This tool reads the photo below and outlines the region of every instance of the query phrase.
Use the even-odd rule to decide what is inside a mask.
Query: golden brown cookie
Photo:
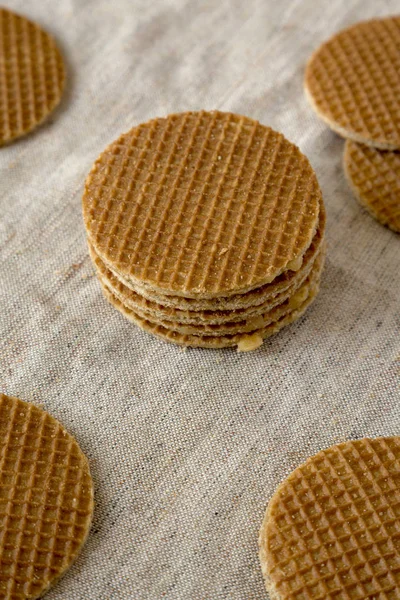
[[[393,231],[400,232],[400,152],[394,151],[382,151],[347,140],[344,155],[344,170],[349,183],[357,199],[370,213],[376,220],[392,229]]]
[[[267,589],[273,600],[352,600],[395,599],[400,597],[400,437],[389,437],[345,442],[322,451],[310,458],[283,481],[269,502],[259,539],[261,563]]]
[[[393,149],[400,148],[400,17],[390,17],[362,22],[340,32],[323,44],[312,56],[306,68],[305,81],[306,94],[318,115],[337,133],[346,138],[382,149]]]
[[[54,109],[60,101],[65,81],[65,70],[62,57],[53,38],[36,24],[6,9],[0,7],[0,146],[28,133],[43,121]]]
[[[87,460],[73,437],[52,417],[40,408],[15,398],[0,393],[0,598],[6,600],[37,599],[63,575],[75,560],[89,532],[93,511],[93,486]]]
[[[227,113],[202,111],[171,115],[135,127],[108,147],[95,163],[87,179],[83,199],[84,218],[89,240],[105,265],[133,284],[160,294],[205,299],[244,293],[272,281],[286,270],[299,270],[302,259],[314,236],[317,227],[322,196],[315,174],[306,157],[281,134],[246,117]]]

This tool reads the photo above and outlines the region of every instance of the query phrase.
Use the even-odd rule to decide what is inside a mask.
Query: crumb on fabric
[[[245,352],[254,350],[260,347],[263,343],[263,339],[261,335],[257,333],[250,335],[242,336],[237,345],[237,352]]]

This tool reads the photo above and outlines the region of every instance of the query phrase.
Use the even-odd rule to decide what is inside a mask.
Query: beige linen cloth
[[[48,600],[256,600],[266,598],[257,553],[257,536],[267,502],[280,480],[309,455],[342,439],[400,433],[400,238],[374,221],[357,205],[344,179],[342,167],[343,142],[315,117],[302,93],[304,63],[315,48],[332,33],[363,18],[392,14],[400,8],[397,0],[329,0],[325,1],[221,0],[5,0],[5,5],[39,22],[56,36],[68,64],[68,86],[61,106],[39,130],[0,151],[0,390],[44,406],[74,435],[89,458],[96,488],[96,508],[92,533],[77,563],[47,596]],[[82,183],[98,154],[122,132],[140,122],[166,113],[206,108],[242,113],[280,130],[306,153],[318,174],[328,213],[328,257],[320,294],[305,318],[265,343],[256,353],[239,354],[232,350],[182,350],[150,336],[123,319],[102,297],[88,255],[81,213]]]

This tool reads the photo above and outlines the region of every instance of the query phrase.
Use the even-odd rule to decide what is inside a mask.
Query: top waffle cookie
[[[383,149],[393,149],[400,148],[400,17],[393,17],[362,22],[339,33],[322,45],[311,58],[306,69],[305,86],[311,102],[318,114],[338,133],[344,137]]]
[[[9,142],[29,132],[45,119],[60,101],[65,81],[65,72],[63,60],[53,38],[34,23],[8,10],[0,8],[0,146]]]
[[[282,135],[248,118],[221,112],[192,112],[179,114],[153,120],[132,129],[107,148],[95,163],[87,179],[83,199],[84,218],[90,241],[104,262],[135,283],[166,294],[171,293],[188,297],[214,297],[246,291],[269,282],[286,269],[294,268],[310,244],[318,222],[321,194],[316,177],[306,157]]]

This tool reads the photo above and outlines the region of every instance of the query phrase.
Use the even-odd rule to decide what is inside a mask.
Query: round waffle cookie
[[[6,600],[37,599],[64,574],[74,561],[88,535],[93,511],[93,486],[87,460],[74,439],[53,417],[34,405],[0,394],[0,598]]]
[[[320,452],[294,471],[278,488],[269,503],[259,538],[261,563],[267,589],[273,600],[347,600],[398,599],[400,593],[400,436],[346,442]]]
[[[311,103],[318,115],[335,131],[344,137],[382,149],[393,149],[400,148],[400,16],[362,22],[340,32],[325,43],[313,54],[306,68],[305,89]]]
[[[350,185],[356,197],[375,219],[387,226],[396,232],[400,232],[400,152],[388,151],[382,151],[347,140],[344,155],[344,170]]]
[[[315,174],[306,157],[281,134],[248,118],[228,113],[202,111],[178,114],[153,120],[132,129],[107,148],[95,163],[87,179],[83,199],[83,213],[90,243],[107,267],[117,272],[130,283],[160,294],[205,299],[243,293],[270,282],[286,270],[300,268],[303,256],[312,241],[317,227],[322,196]]]
[[[44,120],[60,101],[65,81],[65,71],[62,57],[53,38],[36,24],[21,16],[0,7],[0,146],[28,133]]]

